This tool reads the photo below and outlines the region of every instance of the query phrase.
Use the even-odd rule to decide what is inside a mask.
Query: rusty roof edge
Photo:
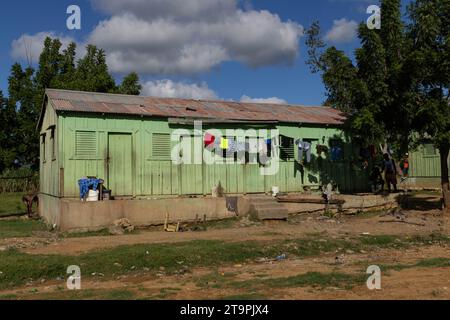
[[[36,126],[36,131],[39,132],[44,116],[46,109],[47,103],[46,103],[49,99],[48,95],[47,94],[47,89],[46,89],[43,96],[43,102],[41,106],[41,109],[40,114],[38,120],[38,122]],[[55,108],[54,108],[52,104],[52,108],[56,111]]]
[[[158,99],[162,100],[167,99],[167,100],[174,99],[182,101],[186,101],[212,103],[226,103],[246,105],[257,105],[272,106],[293,107],[316,108],[324,108],[339,111],[333,107],[327,106],[323,106],[317,105],[313,106],[311,105],[291,104],[269,103],[245,102],[222,100],[197,99],[181,98],[159,97],[153,96],[131,95],[111,93],[94,92],[82,91],[66,90],[60,89],[46,89],[46,93],[49,92],[54,92],[56,93],[61,92],[74,93],[86,95],[93,95],[112,96],[133,98],[150,99]],[[67,99],[59,98],[61,100],[71,100]],[[57,99],[52,97],[51,97],[51,99]]]
[[[56,112],[103,114],[110,114],[143,117],[205,119],[220,122],[225,122],[235,121],[253,123],[266,123],[270,122],[285,123],[298,123],[328,125],[343,125],[347,116],[339,110],[325,106],[321,107],[283,104],[268,104],[212,100],[203,100],[168,98],[147,97],[128,95],[101,93],[95,93],[53,89],[46,89],[45,96]],[[190,115],[173,113],[169,111],[189,106],[188,102],[194,102],[192,108],[200,108],[199,113]],[[90,105],[93,103],[99,103],[105,105],[113,105],[124,106],[123,110],[97,110]],[[126,107],[135,106],[146,112],[127,112]],[[58,101],[67,102],[73,107],[63,108]],[[151,113],[151,108],[160,109],[161,113]],[[286,113],[292,114],[293,118],[277,115]],[[285,109],[274,112],[273,106]],[[128,98],[127,100],[119,99],[115,101],[114,97]],[[109,97],[105,101],[97,95]],[[166,100],[167,106],[160,105]],[[260,110],[261,117],[255,116]],[[293,108],[299,108],[298,112]],[[88,97],[92,94],[97,96]]]

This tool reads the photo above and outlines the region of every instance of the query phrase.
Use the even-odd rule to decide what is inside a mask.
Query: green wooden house
[[[227,195],[240,195],[269,192],[276,186],[282,192],[302,192],[307,188],[317,188],[332,181],[342,193],[369,192],[368,169],[362,166],[359,147],[346,138],[340,127],[344,120],[343,114],[331,108],[301,106],[159,98],[69,91],[47,89],[38,127],[40,138],[40,210],[49,222],[67,229],[81,227],[104,226],[134,210],[133,219],[146,223],[150,208],[155,207],[154,219],[161,221],[169,205],[166,201],[143,204],[126,199],[159,199],[174,198],[179,200],[197,198],[207,199],[219,184]],[[270,149],[277,157],[277,170],[269,172],[270,167],[255,160],[238,158],[235,153],[223,153],[215,148],[209,151],[204,143],[205,134],[217,130],[216,139],[233,139],[234,134],[242,136],[247,140],[273,138],[270,134],[277,132]],[[419,150],[411,154],[411,177],[409,186],[439,187],[439,155],[432,145],[424,144]],[[80,206],[78,179],[89,176],[102,179],[118,201],[94,205]],[[175,161],[174,154],[182,156],[176,146],[188,142],[193,154],[202,155],[195,161]],[[311,155],[309,163],[304,155],[300,160],[297,144],[298,139],[311,145]],[[184,201],[177,210],[181,217],[190,202]],[[197,201],[191,211],[203,210],[205,206]],[[217,161],[205,161],[203,155],[212,153]],[[332,150],[341,150],[338,157],[333,157]]]
[[[327,180],[332,180],[341,186],[341,190],[354,191],[366,189],[366,175],[348,164],[358,152],[347,142],[338,128],[344,118],[338,112],[330,108],[236,103],[232,102],[150,98],[131,96],[51,90],[47,90],[45,103],[39,125],[41,143],[40,160],[41,194],[57,197],[78,197],[78,179],[87,176],[102,177],[115,196],[128,197],[198,195],[210,194],[213,187],[220,182],[227,194],[268,192],[272,186],[278,186],[282,192],[301,192],[305,186],[317,186]],[[194,131],[193,120],[202,121],[204,130],[213,128],[225,131],[230,129],[279,130],[280,135],[286,137],[282,147],[279,172],[274,175],[260,175],[260,164],[248,164],[232,163],[211,165],[201,164],[174,164],[171,158],[171,150],[178,141],[172,141],[171,135],[176,130]],[[315,149],[318,144],[327,145],[331,143],[341,144],[344,150],[342,159],[335,162],[328,161],[325,154],[318,156]],[[300,168],[297,161],[298,151],[294,142],[295,138],[312,142],[312,161]]]
[[[273,186],[279,187],[281,192],[301,192],[306,187],[316,187],[332,181],[344,192],[368,191],[368,172],[362,168],[359,159],[359,147],[347,141],[339,127],[344,118],[338,111],[330,108],[229,102],[150,98],[144,97],[55,90],[46,90],[45,103],[39,123],[40,139],[40,192],[45,196],[76,198],[79,194],[77,180],[89,175],[102,178],[115,197],[128,197],[204,195],[211,194],[212,188],[220,183],[227,194],[261,193],[270,191]],[[281,140],[279,147],[279,169],[275,175],[261,175],[261,165],[257,163],[230,162],[213,164],[175,164],[170,153],[179,141],[173,140],[173,132],[181,130],[192,133],[190,138],[188,133],[183,139],[191,139],[194,134],[194,120],[201,121],[205,131],[210,129],[227,130],[278,130]],[[411,177],[433,179],[439,176],[439,155],[432,145],[426,144],[418,151],[412,154]],[[298,149],[295,143],[297,139],[310,142],[312,150],[311,162],[301,165],[298,160]],[[329,152],[318,153],[318,146],[324,146],[329,149],[336,145],[341,147],[343,152],[339,159],[331,160]],[[203,145],[196,151],[203,152]]]

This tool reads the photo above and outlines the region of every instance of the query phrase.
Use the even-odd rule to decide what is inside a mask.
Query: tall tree
[[[108,71],[108,67],[106,63],[106,56],[104,50],[100,49],[93,45],[88,45],[86,48],[86,55],[78,61],[75,76],[75,80],[71,83],[71,87],[76,90],[96,92],[114,92],[116,89],[116,85],[114,80]]]
[[[53,87],[54,82],[59,75],[62,62],[62,55],[60,54],[60,50],[62,45],[59,39],[52,39],[48,36],[44,41],[44,47],[40,55],[39,60],[38,68],[34,79],[35,83],[36,90],[35,95],[36,102],[36,106],[39,107],[42,105],[45,89]]]
[[[38,135],[35,129],[37,120],[40,112],[40,106],[36,106],[36,90],[33,79],[34,74],[34,70],[30,67],[23,70],[20,64],[15,63],[11,70],[11,75],[8,80],[9,102],[13,107],[17,109],[17,126],[15,129],[15,140],[19,143],[16,147],[16,159],[22,164],[28,164],[36,168],[38,167],[38,158],[39,142]]]
[[[2,125],[0,129],[0,174],[5,169],[11,166],[15,159],[16,154],[15,150],[16,144],[14,133],[16,126],[16,114],[15,109],[3,95],[3,93],[0,89],[0,122]]]
[[[76,44],[73,42],[68,45],[68,46],[62,53],[59,57],[59,63],[58,76],[53,78],[50,85],[51,88],[66,89],[71,89],[71,84],[75,81],[76,65],[75,56],[76,58]]]
[[[141,84],[139,82],[139,76],[134,72],[130,73],[130,74],[123,78],[121,85],[118,88],[118,93],[132,95],[139,95],[142,88]]]
[[[415,96],[414,113],[416,129],[424,135],[430,137],[440,152],[441,172],[441,181],[445,208],[450,208],[450,192],[448,163],[450,146],[450,32],[449,24],[450,18],[450,0],[417,0],[408,7],[410,20],[409,29],[409,36],[412,44],[409,65],[415,65],[417,71],[411,74],[414,78],[409,82],[415,84]]]
[[[54,39],[47,37],[44,42],[44,46],[39,58],[38,67],[36,71],[31,67],[24,69],[17,63],[12,66],[9,81],[9,97],[6,101],[0,94],[0,122],[5,123],[0,134],[0,140],[2,147],[0,154],[0,171],[9,166],[17,159],[23,165],[31,165],[38,169],[39,145],[39,138],[35,129],[42,105],[45,89],[49,88],[112,93],[117,92],[126,94],[139,95],[141,88],[137,73],[131,73],[123,79],[121,85],[117,86],[114,79],[109,72],[104,51],[92,45],[88,45],[84,56],[76,62],[76,43],[71,43],[61,52],[62,45],[59,39]]]
[[[361,143],[370,143],[387,142],[395,146],[399,154],[416,145],[419,140],[430,136],[441,153],[441,176],[445,207],[450,207],[448,172],[448,158],[450,143],[450,120],[449,89],[450,75],[449,42],[450,0],[415,0],[409,8],[409,25],[401,20],[400,0],[382,0],[381,12],[382,20],[381,30],[369,30],[363,23],[358,30],[362,46],[356,50],[356,64],[343,52],[331,47],[325,50],[320,38],[320,26],[315,22],[307,33],[310,58],[307,62],[311,65],[312,72],[320,72],[327,91],[327,103],[347,114],[346,130]]]

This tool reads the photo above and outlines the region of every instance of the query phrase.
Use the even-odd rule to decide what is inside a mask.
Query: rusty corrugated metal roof
[[[345,116],[337,110],[327,107],[253,103],[247,103],[227,101],[211,101],[184,99],[148,97],[84,92],[63,90],[47,89],[46,94],[56,111],[65,111],[144,116],[149,117],[187,118],[217,120],[254,121],[269,121],[339,125],[343,123]]]

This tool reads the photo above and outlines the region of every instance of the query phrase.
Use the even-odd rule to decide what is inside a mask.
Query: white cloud
[[[243,95],[240,100],[240,102],[262,103],[275,104],[288,104],[286,103],[288,102],[283,99],[277,97],[263,98],[252,98],[248,96],[244,95]]]
[[[257,11],[248,6],[240,7],[241,0],[91,0],[93,6],[111,16],[100,22],[86,37],[86,41],[78,45],[78,56],[82,54],[86,44],[91,43],[106,50],[108,67],[114,73],[124,74],[135,70],[142,75],[191,75],[211,71],[227,61],[237,61],[254,68],[263,66],[283,64],[289,65],[294,63],[299,53],[299,41],[303,33],[303,27],[294,21],[282,21],[278,15],[265,10]],[[33,35],[25,34],[13,41],[11,53],[14,58],[23,60],[27,59],[25,47],[29,47],[34,63],[38,59],[44,39],[48,36],[60,38],[64,46],[74,39],[54,32],[40,32]]]
[[[108,63],[112,71],[122,73],[133,71],[149,74],[190,74],[208,71],[229,60],[238,61],[253,67],[277,64],[292,64],[298,55],[299,47],[299,39],[303,34],[303,26],[291,21],[283,22],[278,15],[266,11],[242,10],[238,8],[235,0],[195,0],[191,1],[179,0],[170,1],[162,0],[92,0],[95,6],[111,14],[111,17],[99,23],[90,35],[88,41],[106,50]]]
[[[217,99],[216,93],[208,87],[206,83],[197,84],[193,83],[175,82],[171,80],[165,79],[167,80],[149,81],[142,85],[142,90],[141,94],[145,96],[163,97],[172,98],[202,99],[211,100]]]
[[[358,23],[353,20],[348,20],[344,18],[343,19],[335,20],[334,21],[332,29],[325,35],[325,40],[336,43],[348,43],[353,41],[357,37],[357,33]]]
[[[62,45],[62,49],[66,48],[70,42],[75,42],[73,38],[62,35],[58,35],[53,32],[40,32],[33,35],[24,34],[17,39],[13,40],[11,47],[11,55],[14,59],[26,61],[26,60],[31,59],[31,62],[34,63],[38,62],[41,52],[44,46],[44,41],[46,37],[57,38],[61,41]]]
[[[168,0],[91,0],[94,7],[108,14],[119,14],[125,12],[130,12],[140,18],[151,20],[157,18],[175,18],[179,20],[187,19],[188,20],[207,20],[216,19],[228,14],[233,13],[236,7],[236,0]]]

